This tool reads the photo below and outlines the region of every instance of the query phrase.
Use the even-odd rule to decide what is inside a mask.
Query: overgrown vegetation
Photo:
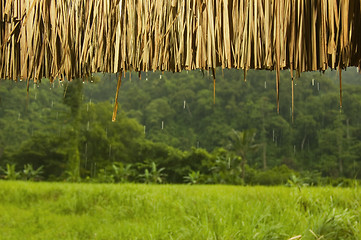
[[[361,207],[360,188],[333,188],[281,187],[247,187],[219,185],[215,186],[162,185],[102,184],[33,183],[5,181],[0,181],[0,230],[2,239],[104,239],[252,239],[301,239],[314,240],[319,239],[332,240],[337,239],[356,240],[361,238]]]
[[[281,114],[276,114],[274,73],[249,71],[246,82],[242,81],[243,73],[239,71],[217,71],[216,103],[213,104],[213,78],[209,73],[196,71],[173,74],[147,73],[140,80],[134,75],[130,80],[129,75],[124,79],[119,97],[120,107],[117,122],[111,123],[116,75],[95,74],[88,84],[77,80],[71,83],[50,83],[46,80],[30,89],[30,95],[26,99],[26,84],[0,80],[0,165],[3,169],[2,176],[7,179],[30,179],[55,181],[178,183],[196,184],[200,183],[266,185],[286,184],[295,177],[300,184],[315,185],[353,186],[360,177],[361,159],[360,149],[361,133],[360,116],[361,104],[359,75],[351,69],[343,74],[343,108],[341,114],[339,107],[339,90],[335,82],[335,74],[328,72],[324,75],[310,73],[295,81],[295,120],[292,124],[289,73],[282,73],[280,92]],[[41,170],[36,178],[30,176],[37,168]],[[27,169],[24,174],[23,166],[33,166]],[[25,176],[15,175],[22,172]]]

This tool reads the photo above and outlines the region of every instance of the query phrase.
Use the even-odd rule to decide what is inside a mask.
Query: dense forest
[[[117,82],[117,75],[97,73],[87,79],[51,83],[45,78],[40,85],[31,83],[28,96],[25,82],[0,81],[0,175],[4,178],[33,178],[51,181],[137,182],[255,184],[281,184],[300,181],[311,184],[342,183],[349,179],[359,179],[361,164],[361,76],[352,68],[343,72],[343,106],[340,110],[340,95],[338,75],[334,70],[323,73],[305,73],[294,81],[294,117],[292,117],[291,80],[289,71],[281,72],[280,95],[280,114],[277,115],[275,73],[268,71],[248,71],[246,77],[242,71],[218,69],[216,75],[216,96],[213,104],[213,73],[204,71],[184,71],[180,73],[159,73],[125,74],[119,94],[119,109],[116,123],[111,121]]]

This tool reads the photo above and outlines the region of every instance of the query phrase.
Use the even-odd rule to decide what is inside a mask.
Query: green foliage
[[[162,172],[166,169],[164,168],[158,168],[155,162],[151,162],[149,168],[150,166],[150,171],[147,167],[144,171],[144,174],[142,174],[139,176],[143,179],[144,183],[148,183],[146,184],[152,183],[156,184],[157,183],[163,183],[164,177],[167,175]]]
[[[189,184],[194,185],[194,184],[198,184],[200,183],[201,175],[199,171],[195,172],[196,171],[192,171],[186,176],[184,176],[184,181]]]
[[[106,170],[107,169],[100,169],[96,176],[94,177],[93,181],[99,183],[114,183],[115,181],[114,176],[111,172]]]
[[[22,175],[24,180],[33,181],[37,181],[41,179],[41,174],[43,174],[43,170],[44,166],[41,166],[36,169],[33,168],[32,164],[28,164],[24,165],[23,173]]]
[[[97,184],[43,183],[0,181],[0,225],[1,239],[110,239],[212,239],[290,239],[299,235],[298,239],[333,239],[355,240],[361,238],[361,209],[360,188],[304,187],[301,192],[294,188],[284,187],[261,187],[212,185],[191,185]]]
[[[241,157],[230,156],[226,155],[227,156],[218,156],[215,161],[214,165],[211,169],[213,179],[213,183],[220,184],[236,184],[236,185],[245,183],[241,177],[241,173],[242,173],[240,165],[241,165],[242,161]]]
[[[119,162],[115,162],[112,166],[114,173],[114,178],[116,182],[124,183],[129,182],[130,178],[135,175],[134,172],[134,170],[132,168],[132,164],[128,164],[124,165],[123,163]]]
[[[279,167],[275,167],[269,170],[264,171],[260,171],[251,181],[252,184],[261,185],[283,185],[287,183],[290,178],[295,174],[293,170],[289,169],[286,165],[282,165]]]
[[[101,169],[114,177],[114,182],[141,181],[140,174],[151,173],[151,166],[143,167],[139,163],[154,163],[160,168],[164,168],[162,181],[169,183],[184,183],[184,177],[193,171],[201,173],[201,183],[244,184],[284,184],[288,175],[279,172],[275,168],[284,164],[293,171],[303,184],[316,185],[350,186],[361,177],[361,124],[359,114],[361,110],[360,76],[351,68],[343,76],[343,107],[340,114],[338,81],[334,72],[326,72],[324,76],[317,73],[305,73],[294,81],[295,116],[292,123],[289,72],[281,72],[280,94],[280,114],[276,114],[275,87],[275,73],[267,71],[247,71],[247,82],[243,81],[242,72],[234,70],[217,71],[216,103],[213,105],[213,77],[206,71],[193,71],[174,74],[166,73],[160,78],[160,73],[143,73],[140,81],[134,73],[130,81],[129,74],[123,79],[119,99],[118,117],[116,122],[111,122],[117,75],[96,73],[89,83],[79,79],[72,82],[50,82],[44,78],[41,84],[31,85],[28,99],[24,97],[26,90],[26,82],[0,81],[0,165],[13,164],[20,166],[31,164],[36,168],[44,165],[42,176],[44,180],[62,180],[77,181],[96,178]],[[226,167],[227,158],[232,161],[231,168]],[[112,167],[115,162],[122,162],[122,166]],[[233,129],[243,130],[235,135]],[[123,167],[133,165],[128,171]],[[236,160],[232,153],[241,158]]]
[[[254,143],[255,141],[256,132],[255,129],[249,129],[241,132],[234,130],[232,131],[231,138],[231,142],[229,147],[231,151],[232,151],[238,156],[241,158],[241,171],[243,182],[245,178],[245,165],[247,162],[248,155],[258,149],[259,145]]]
[[[4,169],[0,167],[0,171],[4,174],[3,177],[4,179],[11,180],[16,180],[20,178],[21,173],[16,171],[16,164],[6,164],[6,169]]]

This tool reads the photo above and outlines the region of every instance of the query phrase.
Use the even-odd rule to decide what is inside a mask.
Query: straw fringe
[[[325,70],[329,67],[342,69],[349,66],[361,67],[361,36],[358,28],[361,23],[361,5],[359,0],[338,1],[334,0],[317,0],[313,1],[295,0],[162,0],[96,0],[92,1],[80,0],[53,1],[49,0],[6,0],[0,2],[0,79],[31,79],[36,82],[45,77],[52,79],[65,77],[69,79],[85,77],[94,72],[156,71],[156,70],[177,72],[183,70],[217,68],[267,69],[277,71],[277,87],[279,83],[279,70],[290,68],[298,73],[306,71]]]

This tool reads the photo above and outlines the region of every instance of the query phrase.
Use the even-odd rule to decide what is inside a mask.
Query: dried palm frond
[[[217,67],[243,69],[265,69],[277,71],[277,86],[279,86],[279,71],[287,68],[298,73],[318,70],[325,71],[328,67],[342,69],[352,65],[361,68],[361,37],[359,29],[361,25],[361,5],[359,0],[317,0],[313,1],[299,0],[121,0],[64,0],[60,1],[46,0],[3,0],[0,4],[0,79],[31,79],[36,82],[43,77],[53,78],[81,78],[95,72],[153,71],[157,70],[178,72],[184,69],[213,69]]]

